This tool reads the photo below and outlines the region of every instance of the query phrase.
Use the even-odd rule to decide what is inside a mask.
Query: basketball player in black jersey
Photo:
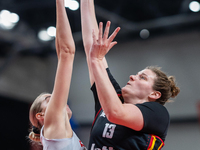
[[[81,0],[81,12],[82,30],[83,42],[87,59],[88,66],[91,85],[91,90],[93,91],[95,102],[95,117],[92,128],[90,138],[88,149],[92,150],[147,150],[160,149],[164,146],[164,142],[168,129],[170,118],[167,109],[163,106],[170,97],[175,97],[180,91],[176,85],[173,76],[169,77],[159,69],[161,68],[151,66],[144,69],[136,75],[130,75],[130,78],[125,87],[121,88],[111,74],[106,61],[105,56],[108,52],[117,42],[113,41],[113,40],[121,28],[117,28],[109,37],[110,22],[108,20],[104,33],[103,33],[103,23],[99,23],[99,29],[98,27],[95,15],[94,4],[93,0]]]

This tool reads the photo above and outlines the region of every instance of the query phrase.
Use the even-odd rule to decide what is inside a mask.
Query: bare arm
[[[91,72],[91,67],[89,63],[89,52],[91,48],[93,42],[92,35],[92,30],[94,30],[96,35],[98,34],[98,26],[96,18],[94,4],[94,0],[81,0],[81,19],[82,31],[83,43],[85,51],[87,61],[88,65],[90,80],[91,86],[94,82],[94,78],[92,73]],[[104,65],[104,68],[106,68],[108,67],[106,59],[104,57],[103,61]]]
[[[47,109],[45,113],[44,126],[44,133],[45,137],[50,139],[55,138],[68,138],[72,136],[72,130],[70,125],[68,116],[66,110],[67,103],[69,92],[72,73],[73,64],[75,49],[74,41],[72,35],[70,26],[64,5],[64,0],[56,0],[56,10],[57,18],[56,23],[57,21],[56,28],[56,49],[58,60],[56,75],[52,95],[49,102]]]
[[[103,59],[104,57],[108,52],[110,48],[111,47],[117,43],[113,42],[112,42],[119,30],[119,28],[116,29],[110,37],[108,37],[109,24],[108,22],[103,36],[102,38],[102,24],[101,22],[99,26],[99,30],[98,39],[94,33],[93,36],[93,43],[89,56],[90,57],[89,61],[93,75],[96,86],[99,99],[99,100],[104,111],[109,121],[118,124],[131,128],[135,130],[141,130],[143,126],[144,123],[142,114],[138,107],[132,104],[122,104],[118,97],[114,88],[107,75],[107,73],[105,69],[104,68]]]

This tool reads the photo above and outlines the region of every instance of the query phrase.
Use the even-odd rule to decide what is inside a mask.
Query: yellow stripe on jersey
[[[161,149],[163,145],[163,144],[162,142],[158,149],[158,150],[162,150]]]
[[[147,150],[153,150],[156,140],[157,140],[155,136],[153,135],[152,134],[150,144]]]

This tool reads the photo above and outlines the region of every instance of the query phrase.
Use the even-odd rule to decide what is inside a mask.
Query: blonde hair
[[[40,99],[43,95],[48,94],[50,93],[41,93],[34,101],[31,106],[30,109],[29,113],[29,117],[31,124],[30,132],[29,135],[29,139],[32,141],[36,142],[40,142],[40,131],[43,125],[37,120],[36,115],[37,113],[41,112],[43,108],[41,107],[42,101]]]
[[[163,105],[168,101],[170,97],[175,98],[178,94],[180,91],[179,87],[178,87],[175,82],[175,78],[174,76],[170,76],[168,77],[163,71],[162,72],[160,67],[152,66],[150,66],[146,67],[146,69],[150,69],[152,71],[156,74],[156,79],[154,81],[153,89],[157,91],[161,92],[161,97],[155,101]]]
[[[29,133],[29,139],[35,142],[40,142],[40,134],[37,134],[32,131]]]

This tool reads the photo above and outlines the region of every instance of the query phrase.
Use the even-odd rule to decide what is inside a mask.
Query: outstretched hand
[[[93,36],[93,44],[90,50],[90,58],[92,59],[103,60],[103,59],[108,52],[113,46],[117,44],[117,42],[115,41],[113,41],[120,29],[120,27],[116,28],[114,32],[108,37],[109,33],[110,26],[111,22],[109,20],[106,25],[106,27],[103,35],[103,24],[101,21],[99,24],[99,29],[98,40],[96,36],[95,37],[94,29],[92,34]]]

